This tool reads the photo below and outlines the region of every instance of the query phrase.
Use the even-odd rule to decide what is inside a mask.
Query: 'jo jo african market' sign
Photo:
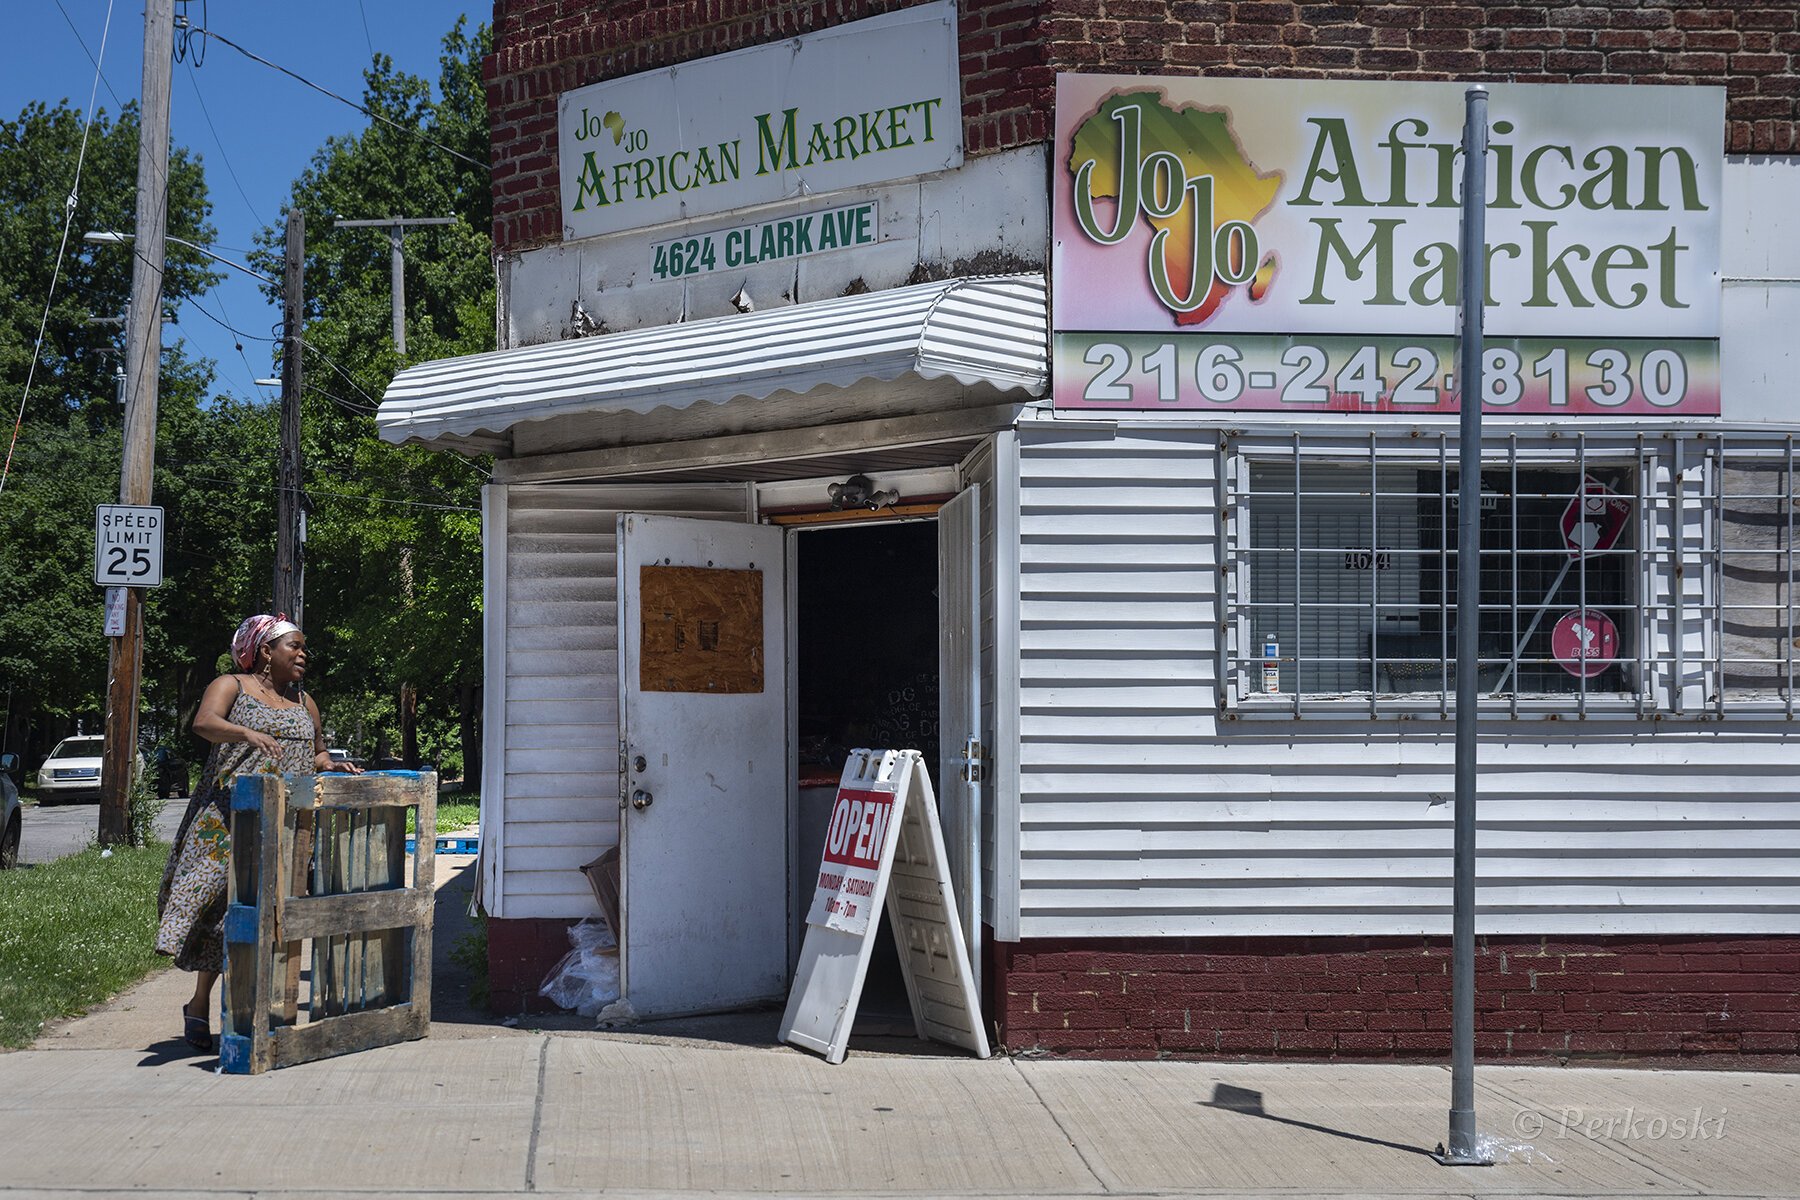
[[[560,96],[558,129],[562,216],[566,238],[595,236],[946,170],[962,162],[962,127],[954,6],[946,2],[911,8],[784,41],[580,88]]]
[[[1080,410],[1223,410],[1420,415],[1455,411],[1464,86],[1459,84],[1232,80],[1065,75],[1058,79],[1053,170],[1055,405]],[[1492,85],[1489,109],[1485,410],[1493,413],[1710,415],[1719,413],[1720,203],[1724,91],[1711,88]]]

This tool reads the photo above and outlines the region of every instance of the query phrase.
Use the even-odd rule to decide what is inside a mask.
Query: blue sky
[[[218,253],[242,262],[257,230],[277,221],[292,182],[326,138],[364,129],[367,117],[225,47],[211,42],[198,69],[189,60],[174,64],[171,110],[171,143],[194,150],[205,162]],[[466,12],[471,26],[491,20],[491,6],[481,0],[310,0],[306,5],[260,0],[192,0],[175,8],[197,26],[204,22],[242,46],[349,99],[361,100],[363,71],[376,51],[391,56],[398,68],[436,83],[441,36]],[[31,101],[64,101],[85,112],[96,73],[90,54],[102,59],[96,105],[111,115],[141,91],[143,14],[142,0],[112,0],[108,28],[108,0],[15,0],[7,5],[10,49],[0,79],[0,114],[10,121]],[[163,327],[165,345],[184,339],[192,354],[215,361],[215,390],[245,397],[273,397],[273,389],[254,387],[252,379],[274,375],[270,343],[244,339],[241,355],[233,335],[187,306],[176,325]],[[267,337],[280,320],[279,307],[267,304],[255,280],[227,270],[226,279],[203,298],[206,307],[243,331]],[[308,242],[323,236],[381,236],[371,231],[353,235],[308,228]]]

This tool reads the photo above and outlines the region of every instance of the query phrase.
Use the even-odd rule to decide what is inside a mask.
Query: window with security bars
[[[1579,435],[1499,438],[1484,445],[1481,479],[1478,689],[1484,704],[1524,712],[1667,710],[1679,714],[1774,709],[1793,715],[1796,658],[1793,447],[1791,439],[1717,435],[1594,437]],[[1225,594],[1233,609],[1220,654],[1225,704],[1244,710],[1326,714],[1359,705],[1374,711],[1450,710],[1455,688],[1459,478],[1453,437],[1348,440],[1300,436],[1242,440],[1226,448]]]
[[[1793,716],[1796,673],[1800,666],[1800,618],[1796,610],[1795,542],[1797,497],[1793,440],[1789,438],[1783,444],[1754,449],[1721,443],[1713,457],[1717,465],[1718,495],[1700,500],[1716,513],[1718,632],[1721,683],[1717,700],[1724,706],[1740,705],[1779,709]]]

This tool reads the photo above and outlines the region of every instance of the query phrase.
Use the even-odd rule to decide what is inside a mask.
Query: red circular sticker
[[[1600,674],[1613,664],[1618,655],[1619,637],[1615,624],[1605,614],[1592,610],[1574,610],[1563,615],[1553,627],[1551,638],[1552,653],[1561,666],[1573,675],[1591,678]]]

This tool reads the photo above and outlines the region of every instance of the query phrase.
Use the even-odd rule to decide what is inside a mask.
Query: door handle
[[[634,808],[641,810],[645,809],[653,803],[653,794],[640,788],[632,790],[631,797],[631,802]]]

